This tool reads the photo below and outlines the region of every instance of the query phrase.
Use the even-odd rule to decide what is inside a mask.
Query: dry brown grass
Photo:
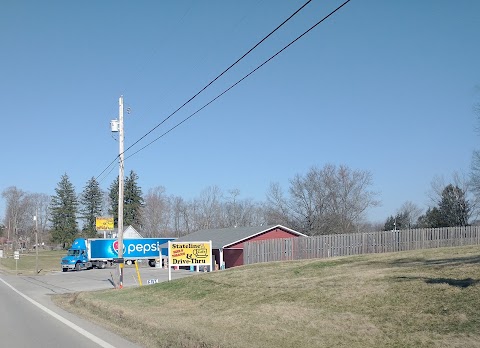
[[[65,308],[98,321],[146,347],[351,347],[480,347],[480,246],[471,246],[411,252],[348,257],[325,260],[308,260],[291,262],[260,264],[205,274],[200,274],[170,282],[130,289],[101,291],[58,297],[54,300]]]

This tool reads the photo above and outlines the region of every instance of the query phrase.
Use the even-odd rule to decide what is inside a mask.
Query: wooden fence
[[[430,229],[416,229],[347,234],[330,235],[253,241],[244,243],[244,264],[250,264],[263,262],[319,258],[376,253],[382,253],[443,247],[480,244],[480,226],[466,226],[464,227],[454,227]]]

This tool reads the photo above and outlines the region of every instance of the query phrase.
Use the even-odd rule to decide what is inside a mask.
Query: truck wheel
[[[80,271],[81,267],[80,263],[76,263],[75,268],[76,271]]]
[[[127,260],[126,259],[125,264],[130,266],[131,264],[132,266],[133,262],[132,260]]]
[[[64,268],[62,268],[62,272],[67,272],[68,269]]]
[[[156,263],[157,262],[153,259],[149,259],[148,262],[149,266],[151,267],[155,267]]]
[[[106,263],[104,262],[102,262],[99,267],[101,269],[105,269],[106,265]]]

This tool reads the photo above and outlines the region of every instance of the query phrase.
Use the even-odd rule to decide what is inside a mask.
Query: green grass
[[[35,274],[36,269],[37,257],[35,251],[25,253],[21,253],[19,260],[15,260],[12,253],[7,253],[7,258],[0,258],[0,269],[10,273],[15,273],[17,267],[19,274]],[[49,251],[39,250],[38,255],[38,268],[39,274],[44,274],[53,271],[60,271],[60,261],[62,257],[66,255],[66,251],[62,250],[56,251]]]
[[[101,323],[113,330],[146,347],[350,347],[480,347],[480,246],[470,246],[409,252],[357,256],[322,260],[309,260],[250,265],[222,271],[197,275],[169,282],[135,288],[72,294],[55,297],[54,301],[66,309]]]

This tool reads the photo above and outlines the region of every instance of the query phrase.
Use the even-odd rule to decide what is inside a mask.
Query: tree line
[[[348,233],[386,229],[396,229],[416,227],[439,227],[443,225],[467,225],[473,209],[461,187],[450,184],[444,187],[437,206],[430,207],[424,214],[414,203],[406,202],[397,214],[388,218],[383,226],[370,224],[366,219],[368,209],[379,205],[378,193],[372,190],[373,182],[371,173],[363,170],[355,170],[343,165],[337,166],[328,164],[321,168],[311,167],[306,174],[297,174],[290,180],[286,191],[277,183],[272,183],[266,192],[266,200],[262,202],[240,198],[240,190],[234,189],[225,192],[216,186],[207,187],[197,197],[188,200],[176,195],[169,195],[163,186],[152,187],[144,194],[138,183],[139,176],[132,170],[125,179],[124,192],[124,226],[131,225],[145,237],[179,237],[203,229],[281,224],[309,235]],[[6,209],[2,232],[4,239],[24,242],[32,240],[36,226],[42,241],[69,246],[76,237],[96,237],[95,217],[114,216],[115,228],[118,220],[118,176],[111,184],[106,192],[101,189],[99,184],[93,176],[85,185],[81,193],[77,193],[67,174],[64,174],[58,183],[54,195],[31,194],[11,186],[1,193],[6,202]],[[38,217],[36,223],[32,216]]]
[[[345,166],[326,165],[323,169],[312,168],[305,176],[298,175],[291,179],[288,195],[283,194],[278,184],[273,183],[268,190],[266,202],[260,202],[240,198],[240,190],[234,189],[225,192],[216,186],[207,187],[197,197],[188,200],[176,195],[168,195],[165,188],[161,186],[151,188],[144,194],[138,183],[138,175],[133,171],[125,178],[124,201],[124,226],[131,225],[145,237],[170,236],[178,237],[198,230],[239,226],[254,226],[274,224],[284,224],[307,234],[345,233],[357,231],[359,225],[364,222],[364,215],[367,209],[378,204],[375,193],[369,190],[372,183],[371,174],[365,171],[352,170]],[[95,222],[96,217],[109,215],[114,217],[115,227],[118,219],[118,176],[111,184],[107,192],[102,191],[98,182],[92,177],[85,185],[82,192],[78,195],[67,174],[64,174],[58,183],[53,196],[30,194],[15,187],[9,187],[1,193],[6,202],[6,209],[3,230],[4,236],[11,240],[27,240],[33,236],[35,226],[32,217],[37,216],[40,222],[39,232],[49,242],[67,245],[77,236],[96,237]]]
[[[413,228],[434,228],[447,227],[468,226],[475,209],[475,204],[471,201],[467,199],[467,191],[454,184],[449,184],[441,190],[438,198],[433,200],[433,205],[429,207],[423,215],[420,210],[415,204],[408,202],[401,207],[398,213],[387,218],[384,226],[384,230],[406,229]]]

